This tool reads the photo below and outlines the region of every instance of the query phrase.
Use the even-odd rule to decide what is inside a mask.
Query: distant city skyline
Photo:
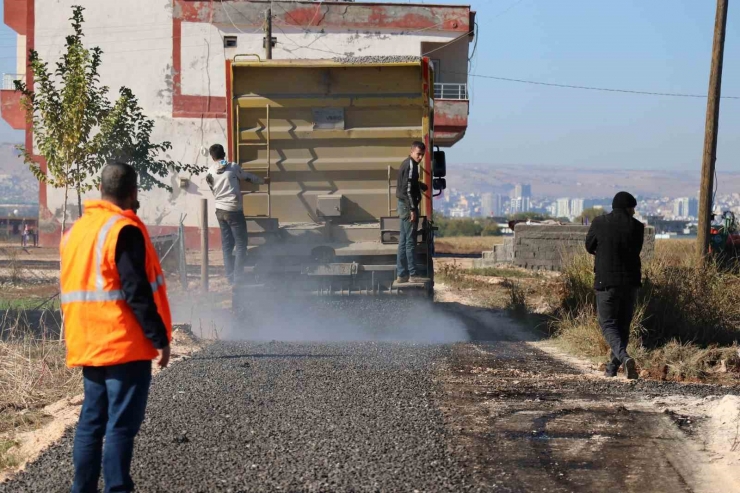
[[[511,192],[508,196],[493,192],[465,192],[452,188],[445,191],[443,199],[435,202],[435,212],[451,217],[503,217],[524,212],[530,212],[574,221],[580,217],[586,209],[592,208],[603,209],[606,213],[611,211],[611,196],[597,199],[578,197],[563,197],[556,199],[538,197],[534,189],[531,197],[510,198],[516,194]],[[694,197],[672,197],[652,198],[638,197],[637,217],[658,217],[668,221],[683,221],[687,224],[694,224],[698,215],[698,200]],[[740,215],[740,192],[731,194],[720,194],[715,197],[715,212],[730,210]],[[512,184],[512,190],[522,190]]]

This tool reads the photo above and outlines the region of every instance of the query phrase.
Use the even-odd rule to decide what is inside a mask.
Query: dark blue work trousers
[[[397,278],[404,278],[417,275],[415,260],[415,254],[417,230],[417,221],[410,221],[410,212],[405,202],[399,200],[397,210],[400,221],[400,229],[397,258]]]
[[[243,211],[226,211],[217,209],[216,214],[221,231],[222,247],[226,276],[230,283],[238,282],[243,278],[244,267],[247,251],[247,240],[248,242],[246,220]]]
[[[144,419],[151,377],[152,362],[147,360],[103,367],[83,367],[84,391],[84,401],[75,435],[73,457],[75,472],[72,493],[97,492],[102,462],[105,492],[133,492],[134,486],[130,473],[135,438]]]

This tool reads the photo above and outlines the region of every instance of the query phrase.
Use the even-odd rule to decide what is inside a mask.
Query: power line
[[[441,46],[431,50],[423,54],[422,56],[425,56],[442,49],[445,48],[462,39],[465,39],[465,37],[469,37],[469,35],[474,33],[474,29],[464,33],[450,41],[445,43]]]
[[[623,89],[587,86],[552,83],[495,76],[478,74],[446,71],[442,70],[442,72],[459,75],[465,75],[473,77],[513,82],[553,87],[585,90],[622,93],[655,96],[684,97],[685,98],[706,98],[706,95],[682,93],[658,92]],[[722,96],[723,99],[740,99],[740,96]]]
[[[318,51],[332,54],[340,56],[347,56],[345,54],[330,50],[324,50],[319,48],[315,48],[309,45],[301,45],[289,37],[287,33],[277,24],[273,22],[273,26],[280,31],[290,43],[294,44],[297,48],[302,49],[306,49]],[[285,51],[292,52],[283,48]]]
[[[524,0],[518,0],[512,4],[508,7],[499,13],[494,16],[493,19],[499,18],[507,13],[523,1]]]
[[[221,5],[222,9],[226,14],[233,27],[239,32],[243,34],[254,34],[258,32],[259,31],[263,30],[263,26],[261,26],[254,31],[250,32],[246,32],[241,30],[235,23],[232,19],[225,4],[224,4],[223,0],[221,0]],[[211,24],[212,26],[212,21]]]
[[[323,2],[323,0],[320,0],[317,7],[313,17],[309,23],[306,29],[308,29],[313,23],[315,21],[318,14],[321,9]]]

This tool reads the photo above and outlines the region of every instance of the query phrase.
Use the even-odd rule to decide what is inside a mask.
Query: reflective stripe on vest
[[[119,219],[123,219],[122,215],[114,215],[105,224],[101,229],[98,234],[95,251],[96,261],[95,265],[96,269],[95,291],[75,291],[67,293],[63,293],[60,298],[62,304],[77,302],[92,302],[113,301],[124,300],[124,295],[122,290],[104,290],[104,280],[102,275],[103,249],[109,232],[112,227]],[[150,283],[153,293],[157,291],[159,287],[163,286],[165,281],[163,275],[157,275],[156,279]]]

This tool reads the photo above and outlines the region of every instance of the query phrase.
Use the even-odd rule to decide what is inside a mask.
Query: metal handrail
[[[2,90],[15,90],[14,81],[18,80],[23,81],[25,78],[25,74],[19,74],[3,73],[3,83]]]
[[[267,195],[267,217],[271,218],[272,207],[271,206],[271,181],[270,177],[271,159],[271,133],[270,110],[270,105],[266,104],[266,142],[250,143],[244,143],[239,141],[240,137],[240,113],[239,108],[235,102],[236,114],[236,121],[237,135],[236,152],[237,164],[241,167],[242,162],[241,157],[241,146],[264,146],[266,150],[267,167],[263,168],[242,168],[242,169],[254,171],[266,171],[267,191],[240,192],[243,194],[260,194]]]
[[[468,100],[467,83],[443,83],[439,82],[434,84],[434,95],[435,99],[467,100]]]

